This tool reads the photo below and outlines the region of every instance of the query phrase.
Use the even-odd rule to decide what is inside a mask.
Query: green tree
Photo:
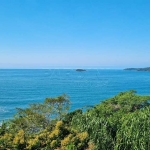
[[[26,109],[17,108],[17,112],[13,119],[11,121],[11,128],[13,128],[15,132],[21,129],[22,129],[28,133],[37,133],[45,129],[49,126],[50,127],[57,121],[63,119],[63,118],[67,113],[69,109],[70,105],[70,102],[68,96],[64,94],[64,95],[59,96],[54,98],[46,98],[44,102],[45,103],[31,104],[28,109],[27,107]]]
[[[135,91],[132,90],[127,92],[122,92],[112,98],[110,98],[97,105],[96,105],[91,109],[87,110],[85,113],[76,115],[73,118],[72,124],[73,128],[74,128],[81,131],[82,132],[87,131],[89,135],[92,142],[96,145],[96,149],[109,150],[115,150],[113,149],[120,150],[135,150],[139,146],[138,150],[146,150],[150,148],[149,146],[150,144],[150,139],[148,135],[150,135],[150,96],[143,96],[137,95]],[[135,143],[133,144],[130,143]]]
[[[3,123],[0,129],[0,149],[7,149],[18,150],[22,149],[31,150],[61,149],[94,150],[149,150],[150,148],[150,96],[142,96],[135,93],[137,92],[133,91],[122,92],[115,96],[104,101],[99,104],[87,109],[86,111],[78,110],[68,113],[67,112],[69,108],[70,104],[69,99],[66,95],[62,95],[58,97],[52,98],[46,98],[43,103],[33,104],[30,105],[29,108],[23,109],[18,108],[17,113],[13,119],[7,122]]]

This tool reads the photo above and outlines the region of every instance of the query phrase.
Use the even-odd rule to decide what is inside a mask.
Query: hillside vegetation
[[[25,109],[17,108],[17,112],[14,117],[14,118],[6,122],[4,122],[0,128],[0,150],[150,150],[150,96],[145,96],[137,95],[135,91],[129,91],[125,92],[122,92],[115,96],[104,101],[99,104],[87,109],[86,111],[82,111],[82,109],[76,110],[72,112],[68,112],[70,106],[70,102],[68,96],[64,95],[59,96],[55,98],[46,98],[44,102],[30,105],[29,107]]]

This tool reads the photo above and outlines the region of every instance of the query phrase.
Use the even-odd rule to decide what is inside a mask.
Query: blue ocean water
[[[28,104],[39,102],[43,102],[46,97],[52,97],[60,95],[64,93],[70,96],[71,104],[71,110],[75,110],[75,109],[84,107],[85,106],[89,106],[100,103],[100,101],[106,99],[115,95],[119,92],[133,89],[137,91],[137,94],[150,95],[150,72],[127,71],[121,70],[97,69],[89,69],[84,72],[77,72],[73,69],[17,69],[1,69],[0,72],[0,122],[3,120],[8,119],[12,117],[16,111],[15,107],[24,108],[28,107]]]

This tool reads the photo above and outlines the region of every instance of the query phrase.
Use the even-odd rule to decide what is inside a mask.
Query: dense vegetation
[[[22,109],[18,108],[16,114],[13,119],[3,123],[0,129],[0,149],[3,150],[150,150],[150,96],[141,96],[136,94],[135,91],[129,91],[127,92],[122,92],[112,98],[106,100],[95,106],[90,108],[83,112],[82,110],[76,110],[72,112],[66,113],[69,109],[70,103],[69,98],[65,95],[60,96],[55,98],[46,98],[44,103],[33,104],[28,107],[30,108]]]

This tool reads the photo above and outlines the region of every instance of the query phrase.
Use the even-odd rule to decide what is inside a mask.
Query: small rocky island
[[[127,68],[123,70],[130,70],[133,71],[131,70],[138,71],[150,71],[150,67],[145,67],[147,68]]]
[[[80,72],[87,71],[85,69],[76,69],[76,71]]]

